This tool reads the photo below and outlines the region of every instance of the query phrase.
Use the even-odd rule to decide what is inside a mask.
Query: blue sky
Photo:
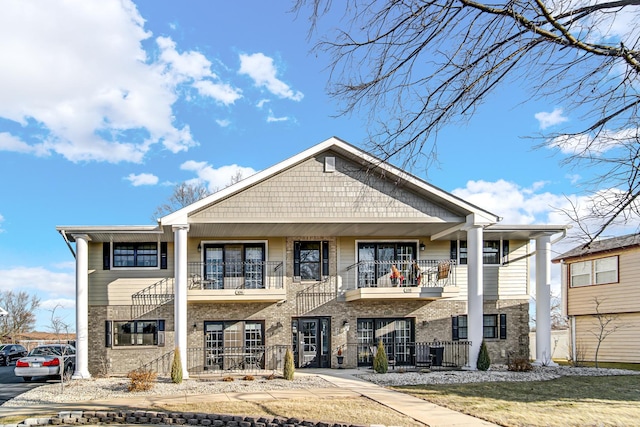
[[[246,176],[270,166],[334,135],[362,148],[366,142],[367,117],[335,117],[341,106],[326,95],[328,57],[310,51],[314,40],[308,41],[308,21],[289,13],[291,2],[240,1],[236,2],[104,0],[96,3],[79,0],[37,2],[10,0],[0,2],[0,179],[0,290],[24,290],[39,295],[43,303],[38,312],[38,330],[46,330],[52,311],[74,325],[74,258],[54,228],[58,225],[151,225],[154,209],[168,198],[175,184],[196,179],[213,189],[223,187],[238,169]],[[438,167],[414,169],[413,173],[499,215],[509,224],[564,223],[568,220],[554,210],[567,205],[565,196],[579,201],[577,186],[589,171],[576,172],[559,166],[564,153],[533,149],[534,142],[523,137],[579,120],[558,105],[529,100],[525,87],[518,83],[501,88],[480,107],[471,122],[449,126],[438,135]],[[330,27],[339,24],[328,19],[323,25]]]

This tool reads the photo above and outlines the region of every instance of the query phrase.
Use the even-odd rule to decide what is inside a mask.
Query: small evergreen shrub
[[[285,356],[284,363],[283,376],[285,379],[290,381],[294,379],[295,368],[293,355],[290,349],[287,349]]]
[[[174,353],[171,369],[171,379],[173,383],[180,384],[183,380],[183,376],[181,359],[180,352],[178,347],[176,347]]]
[[[388,372],[388,361],[385,349],[381,339],[378,344],[377,350],[373,362],[373,368],[375,372],[383,374]]]
[[[478,356],[477,365],[477,369],[483,371],[487,371],[489,368],[491,364],[489,353],[484,340],[483,339]]]
[[[143,369],[141,368],[136,370],[131,371],[126,375],[130,379],[130,383],[128,386],[128,391],[133,392],[146,391],[152,389],[155,381],[157,377],[157,373],[149,369]]]

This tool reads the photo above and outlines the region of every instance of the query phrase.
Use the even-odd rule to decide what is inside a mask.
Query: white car
[[[65,344],[52,344],[35,347],[26,357],[18,358],[14,371],[15,375],[23,378],[24,381],[30,381],[33,377],[46,376],[58,376],[65,375],[65,377],[72,375],[75,368],[76,351],[73,346]]]

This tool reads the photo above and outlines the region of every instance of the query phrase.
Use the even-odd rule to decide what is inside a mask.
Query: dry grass
[[[293,418],[304,420],[316,420],[329,422],[361,425],[378,424],[400,426],[423,426],[425,425],[366,398],[341,398],[339,399],[316,399],[312,402],[299,399],[272,400],[257,402],[217,402],[179,405],[165,405],[160,408],[167,411],[186,412],[194,412],[256,416],[265,416]]]
[[[526,382],[511,382],[393,387],[396,390],[408,393],[438,405],[462,412],[505,426],[556,426],[560,427],[575,426],[631,426],[640,425],[640,376],[587,377],[564,377],[550,381]]]

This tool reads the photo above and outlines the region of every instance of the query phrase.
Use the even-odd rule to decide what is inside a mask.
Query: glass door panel
[[[245,287],[248,289],[260,289],[264,288],[264,248],[261,246],[247,246],[245,249]]]
[[[205,280],[204,287],[206,289],[223,289],[224,265],[224,251],[223,247],[205,246],[205,267],[204,276]]]

